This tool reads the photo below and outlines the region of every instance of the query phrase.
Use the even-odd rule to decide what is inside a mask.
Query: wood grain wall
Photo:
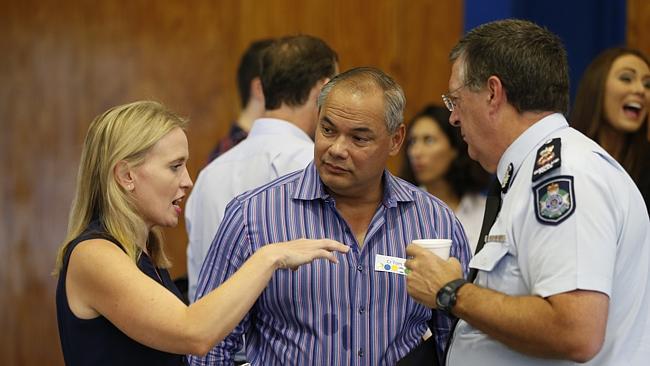
[[[216,140],[225,134],[239,107],[235,87],[235,71],[239,56],[252,39],[304,32],[321,37],[339,52],[342,70],[355,66],[372,65],[387,71],[404,87],[408,100],[407,117],[427,102],[437,101],[446,88],[449,71],[447,54],[462,32],[462,2],[454,0],[335,0],[301,1],[281,0],[163,1],[119,0],[109,1],[21,0],[4,3],[0,14],[0,160],[4,173],[0,181],[0,365],[62,365],[54,305],[55,279],[50,276],[56,251],[65,233],[68,211],[73,192],[81,144],[90,119],[111,106],[139,99],[152,99],[161,101],[180,114],[190,118],[190,174],[195,177]],[[180,226],[167,232],[168,250],[176,263],[172,275],[185,274],[185,230]],[[390,168],[395,169],[399,163],[392,160]]]
[[[643,0],[628,0],[627,19],[627,41],[628,45],[639,49],[647,55],[650,55],[650,2]]]

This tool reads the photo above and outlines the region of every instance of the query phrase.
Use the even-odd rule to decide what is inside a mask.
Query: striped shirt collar
[[[298,181],[297,188],[293,197],[294,199],[307,200],[315,200],[320,199],[325,200],[332,199],[331,195],[327,192],[325,186],[320,178],[318,171],[313,160],[303,171]],[[383,205],[388,208],[397,206],[397,202],[414,202],[413,193],[411,187],[392,175],[386,168],[383,173],[384,191],[382,202]]]

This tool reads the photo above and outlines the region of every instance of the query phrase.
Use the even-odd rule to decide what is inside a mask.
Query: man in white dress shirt
[[[559,38],[547,30],[527,21],[503,20],[482,25],[469,32],[451,52],[452,69],[448,94],[442,97],[451,114],[450,123],[459,127],[467,143],[470,156],[500,179],[494,197],[503,201],[483,246],[470,261],[470,267],[478,273],[473,283],[463,279],[458,262],[453,259],[445,262],[414,245],[407,247],[409,275],[407,281],[409,292],[416,300],[432,308],[448,312],[459,318],[445,360],[448,366],[465,365],[505,366],[512,365],[647,365],[650,355],[650,223],[641,194],[621,165],[596,143],[569,126],[564,116],[568,103],[568,69],[565,50]]]
[[[237,195],[267,183],[283,175],[305,168],[313,158],[313,138],[318,117],[317,99],[323,85],[336,74],[338,56],[326,43],[316,37],[302,35],[285,37],[277,40],[265,50],[262,60],[261,78],[266,110],[264,116],[254,122],[248,137],[236,146],[207,165],[200,173],[187,202],[185,216],[189,240],[187,251],[188,262],[189,300],[194,301],[197,282],[202,264],[223,217],[226,206]]]

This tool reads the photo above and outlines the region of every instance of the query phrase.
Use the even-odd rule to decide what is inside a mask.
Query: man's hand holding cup
[[[407,246],[406,250],[407,258],[405,265],[408,271],[407,280],[407,290],[410,296],[420,303],[432,309],[436,309],[436,295],[441,287],[455,279],[463,278],[460,262],[454,257],[449,258],[452,239],[417,239]]]

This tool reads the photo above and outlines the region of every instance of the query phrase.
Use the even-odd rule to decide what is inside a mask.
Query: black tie
[[[493,225],[500,210],[502,201],[501,194],[502,189],[498,179],[495,178],[491,183],[488,190],[488,193],[482,226],[476,249],[474,254],[478,253],[481,250],[485,243],[485,239]],[[471,268],[468,281],[473,282],[477,276],[478,270],[473,268]]]

